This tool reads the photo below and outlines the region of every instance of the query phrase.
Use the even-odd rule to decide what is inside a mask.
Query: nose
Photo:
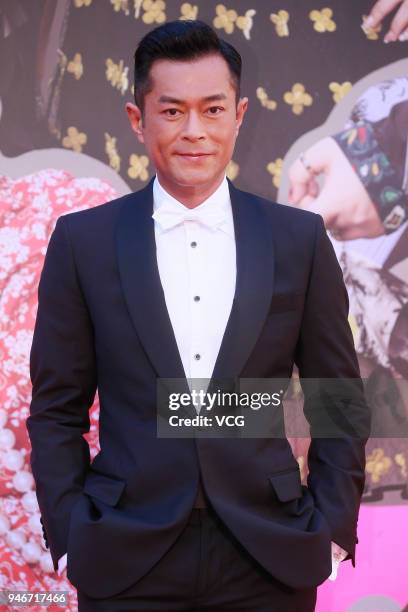
[[[182,138],[190,141],[194,142],[205,139],[206,137],[205,129],[201,119],[198,112],[190,111],[187,115],[184,123],[183,128]]]

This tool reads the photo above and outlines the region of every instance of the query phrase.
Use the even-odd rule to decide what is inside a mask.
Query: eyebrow
[[[173,97],[162,95],[158,100],[159,103],[166,103],[181,104],[185,104],[185,101]],[[201,101],[206,102],[226,100],[227,96],[222,93],[218,93],[220,94],[215,94],[202,98]]]

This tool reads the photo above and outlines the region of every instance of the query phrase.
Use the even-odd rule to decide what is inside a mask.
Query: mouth
[[[207,153],[198,153],[192,152],[194,153],[177,153],[177,157],[178,156],[184,159],[193,161],[196,160],[202,160],[211,156],[213,154]]]

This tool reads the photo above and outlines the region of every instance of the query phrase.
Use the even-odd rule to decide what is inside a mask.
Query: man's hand
[[[385,43],[398,41],[404,41],[408,40],[408,0],[378,0],[373,6],[369,14],[363,22],[362,25],[363,30],[374,28],[380,24],[387,15],[397,7],[399,7],[395,14],[390,27],[384,38]]]
[[[319,141],[304,153],[304,158],[307,162],[309,171],[298,158],[289,169],[290,188],[288,202],[294,206],[310,210],[321,215],[324,220],[326,229],[330,230],[335,238],[339,240],[347,240],[374,237],[384,234],[384,228],[376,208],[367,191],[346,157],[333,138],[327,137]],[[322,173],[325,175],[324,185],[319,194],[319,187],[315,176]]]
[[[331,543],[332,557],[332,572],[328,579],[333,581],[337,579],[337,574],[340,562],[346,558],[348,553],[336,543],[332,541]]]

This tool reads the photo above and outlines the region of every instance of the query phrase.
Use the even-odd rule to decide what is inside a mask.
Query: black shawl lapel
[[[189,393],[189,388],[166,304],[157,263],[153,213],[153,177],[145,188],[128,196],[120,212],[116,230],[116,243],[119,272],[123,290],[128,309],[140,340],[160,379],[178,379],[177,389],[172,386],[171,392]],[[197,415],[194,406],[181,408],[190,416]]]
[[[240,374],[260,334],[268,312],[273,293],[274,273],[274,258],[272,229],[264,211],[253,196],[236,188],[228,178],[233,215],[236,244],[236,256],[237,272],[235,297],[213,373],[212,378],[216,380],[233,379]]]

